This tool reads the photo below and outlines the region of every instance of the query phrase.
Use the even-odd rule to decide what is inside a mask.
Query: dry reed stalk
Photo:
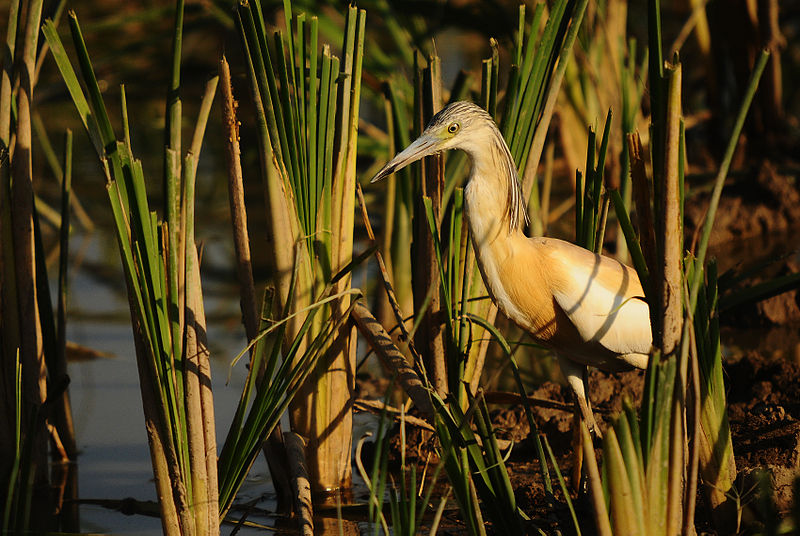
[[[57,341],[57,347],[50,372],[52,380],[56,385],[67,380],[66,334],[67,310],[67,282],[70,223],[70,204],[74,198],[71,194],[72,166],[72,131],[67,128],[65,136],[63,170],[61,181],[61,221],[59,250],[58,295],[56,327]],[[69,392],[65,389],[59,398],[53,410],[53,420],[65,447],[69,459],[76,460],[77,450]]]
[[[305,450],[306,442],[302,437],[293,432],[287,432],[284,437],[288,461],[293,473],[290,480],[292,489],[294,508],[296,513],[299,533],[303,536],[313,536],[314,532],[313,509],[311,497],[311,488],[306,467],[305,456]]]
[[[205,336],[205,320],[202,308],[202,293],[197,250],[194,231],[194,183],[196,175],[195,159],[191,150],[184,160],[184,201],[183,228],[180,234],[184,242],[184,260],[181,272],[184,276],[184,313],[182,322],[184,337],[184,402],[186,409],[186,437],[188,445],[189,464],[191,474],[185,476],[191,483],[191,510],[194,514],[195,528],[197,536],[215,536],[219,534],[219,524],[214,525],[211,520],[217,520],[218,504],[210,502],[210,485],[217,479],[210,474],[207,459],[208,448],[207,441],[211,439],[211,446],[216,452],[216,445],[212,427],[212,438],[205,436],[208,430],[203,413],[203,396],[211,397],[210,385],[211,377],[201,374],[201,362],[208,361],[208,351]],[[212,467],[212,473],[216,475],[216,469]]]
[[[158,395],[152,391],[157,384],[153,376],[153,372],[146,360],[146,343],[143,339],[142,328],[138,320],[132,316],[132,323],[141,391],[145,425],[151,457],[155,484],[159,506],[163,535],[168,536],[182,536],[181,522],[179,518],[170,477],[171,472],[168,466],[166,447],[162,439],[162,431],[166,431],[165,424],[160,416],[158,400]],[[130,288],[128,293],[131,310],[134,308]]]
[[[660,206],[656,241],[657,245],[656,284],[657,309],[655,330],[655,343],[665,357],[675,354],[680,344],[683,326],[682,274],[681,197],[680,191],[681,117],[681,90],[682,72],[680,63],[665,66],[664,75],[666,91],[666,102],[661,173],[656,174],[662,179],[658,199]],[[678,382],[673,396],[669,442],[669,463],[666,532],[669,536],[680,534],[683,527],[683,511],[686,482],[686,463],[688,450],[685,420],[685,406],[688,375],[686,360],[679,360]]]
[[[191,326],[187,326],[187,330],[194,332],[196,344],[200,403],[204,460],[198,460],[200,466],[205,465],[207,498],[206,514],[208,526],[207,535],[218,536],[220,526],[218,493],[219,491],[215,418],[212,391],[211,372],[207,339],[206,320],[203,301],[197,248],[193,246],[188,251],[190,269],[188,275],[190,284],[187,294],[187,308],[194,312]]]
[[[379,414],[384,412],[397,422],[402,422],[408,425],[414,426],[430,432],[435,432],[435,428],[427,421],[417,417],[405,413],[405,403],[399,408],[390,406],[379,400],[357,399],[354,404],[356,409],[363,411],[370,411]]]
[[[519,405],[524,403],[523,397],[519,393],[504,391],[486,391],[483,396],[488,404]],[[568,413],[574,413],[575,409],[574,404],[559,402],[554,400],[538,398],[528,394],[527,403],[531,406],[559,410]],[[602,413],[605,411],[601,408],[593,408],[594,413]]]
[[[444,188],[444,167],[441,154],[423,159],[420,189],[421,195],[414,200],[416,204],[413,226],[413,258],[412,279],[415,314],[419,313],[427,305],[415,336],[415,345],[422,353],[429,379],[436,393],[444,397],[448,391],[443,322],[446,313],[442,310],[440,282],[433,237],[425,215],[426,211],[423,201],[423,196],[431,198],[437,234],[441,229],[442,196]],[[442,106],[440,66],[439,57],[431,56],[426,68],[417,68],[415,96],[420,100],[415,105],[417,114],[415,118],[417,131],[422,132],[430,119]],[[418,53],[417,64],[421,64],[423,60]]]
[[[687,398],[687,407],[690,411],[687,420],[687,428],[691,427],[692,440],[689,452],[689,464],[687,473],[688,477],[684,499],[682,534],[688,534],[695,530],[694,521],[695,517],[698,477],[700,462],[702,428],[701,419],[701,393],[699,360],[693,323],[687,312],[684,324],[689,331],[690,339],[690,349],[688,358],[691,366],[691,389]]]
[[[22,369],[23,422],[31,422],[28,417],[43,404],[47,396],[47,372],[45,364],[38,298],[34,228],[34,198],[32,168],[32,132],[31,109],[33,100],[35,59],[43,0],[33,0],[27,6],[27,17],[23,31],[24,38],[22,51],[15,74],[15,83],[19,88],[17,94],[16,144],[11,162],[11,183],[10,194],[11,230],[13,237],[13,255],[4,262],[14,262],[14,279],[6,283],[16,286],[19,337],[19,352]],[[34,430],[26,429],[27,436],[32,442],[32,463],[35,468],[34,497],[39,498],[40,489],[44,489],[48,481],[47,452],[47,435],[43,418]],[[43,508],[48,508],[45,501],[35,500],[31,526],[41,528]]]
[[[12,78],[19,10],[19,0],[11,0],[9,8],[9,15],[0,82],[0,149],[3,153],[0,163],[0,329],[3,333],[2,340],[0,367],[0,458],[0,481],[7,482],[10,478],[15,452],[15,386],[17,382],[16,371],[16,357],[19,344],[19,319],[17,315],[17,299],[14,270],[13,253],[14,249],[11,214],[11,188],[9,158],[11,139]],[[6,492],[0,492],[0,497],[4,497]]]
[[[779,17],[779,0],[763,0],[759,2],[758,19],[759,32],[762,40],[771,54],[772,58],[762,91],[761,101],[769,128],[780,128],[785,119],[783,100],[783,86],[782,65],[780,59],[780,50],[786,48],[786,39],[781,33]]]
[[[476,264],[466,220],[462,220],[459,258],[462,265],[458,267],[459,273],[472,280],[463,285],[457,285],[457,294],[453,298],[453,303],[479,296],[488,297],[488,292]],[[468,339],[479,342],[465,345],[466,362],[462,380],[467,383],[473,396],[477,393],[489,346],[493,339],[485,328],[470,324],[468,329],[472,331]],[[494,325],[498,311],[497,307],[491,299],[485,299],[468,303],[465,310],[479,317],[484,318],[489,325]],[[461,295],[466,290],[467,296]]]
[[[581,441],[584,463],[586,469],[590,495],[598,534],[602,536],[612,536],[612,531],[610,526],[608,513],[604,499],[603,489],[591,436],[583,420],[580,418],[580,427]]]
[[[296,248],[302,247],[297,219],[290,212],[293,208],[293,196],[284,179],[285,173],[272,150],[269,139],[260,144],[264,150],[259,152],[262,167],[266,176],[264,182],[267,220],[266,231],[267,251],[271,253],[267,258],[269,272],[275,275],[272,280],[276,290],[279,304],[281,308],[288,302],[295,262]],[[265,116],[257,85],[251,84],[254,105],[259,111],[255,117]],[[299,326],[299,321],[290,323],[289,331],[295,331]],[[308,304],[295,303],[293,309],[300,309]],[[263,130],[262,135],[268,137],[265,125],[258,125]]]
[[[656,274],[659,313],[656,317],[659,323],[656,327],[657,338],[656,343],[665,356],[673,353],[680,341],[683,316],[681,272],[682,243],[680,214],[681,210],[679,164],[680,149],[681,95],[681,65],[677,64],[666,69],[666,76],[668,85],[666,122],[662,179],[663,183],[658,230],[659,255]],[[685,374],[681,379],[685,391]]]
[[[194,379],[190,376],[187,382],[187,406],[194,408],[193,414],[187,418],[190,446],[190,456],[195,453],[191,462],[194,499],[194,507],[199,510],[196,514],[198,534],[206,534],[213,536],[219,535],[217,457],[216,436],[206,324],[201,285],[198,253],[192,236],[187,253],[187,316],[187,357]],[[198,495],[197,474],[204,475],[205,481],[199,483],[201,492],[206,496]],[[198,401],[191,400],[189,388],[193,389],[197,388],[196,396]]]
[[[236,260],[237,277],[240,287],[242,317],[248,341],[252,341],[258,334],[259,322],[255,286],[253,277],[249,238],[240,153],[239,123],[236,112],[238,105],[233,94],[229,64],[223,54],[219,69],[222,82],[223,98],[223,127],[227,137],[225,145],[228,168],[228,184],[230,211]],[[264,442],[264,455],[269,467],[278,498],[279,510],[290,504],[289,479],[281,427],[279,423]],[[259,369],[258,385],[263,377],[263,369]]]
[[[392,255],[392,243],[394,239],[394,232],[402,226],[395,227],[396,211],[405,209],[397,200],[397,178],[394,173],[385,179],[387,195],[384,200],[382,235],[380,239],[380,246],[375,258],[379,260],[379,267],[385,275],[385,281],[390,281],[396,284],[398,274],[394,273],[395,264]],[[401,308],[393,292],[391,297],[388,291],[379,294],[376,314],[380,322],[389,325],[393,316],[399,325],[403,324],[403,329],[394,333],[395,340],[401,344],[408,344],[407,330],[402,315],[396,315],[395,310]],[[394,155],[397,151],[395,143],[395,120],[392,111],[392,106],[389,98],[384,98],[384,113],[387,123],[386,129],[389,155]],[[361,187],[357,184],[357,193],[362,212],[362,218],[365,223],[371,241],[376,244],[376,239],[369,223]],[[413,304],[407,302],[402,309],[413,310]],[[410,292],[407,298],[411,298]]]
[[[20,0],[12,0],[9,6],[9,10],[5,44],[3,56],[3,68],[0,74],[0,108],[0,142],[1,140],[7,150],[10,145],[10,140],[12,85],[12,78],[19,14]]]
[[[23,369],[24,396],[33,404],[40,405],[46,397],[46,378],[37,297],[33,219],[32,152],[32,135],[31,108],[33,97],[33,73],[38,31],[41,16],[42,0],[34,0],[28,7],[25,35],[21,60],[17,74],[18,91],[17,104],[16,144],[11,169],[13,180],[11,190],[12,227],[14,239],[15,284],[18,298],[18,317],[20,321],[20,358]]]
[[[477,350],[474,354],[474,364],[472,364],[472,369],[468,377],[465,373],[465,378],[469,383],[470,390],[473,394],[477,393],[490,344],[493,340],[483,328],[474,328],[482,331],[483,335],[480,338],[479,346]],[[489,325],[494,325],[498,314],[498,309],[492,300],[487,300],[489,303],[488,309],[484,312],[483,316]],[[470,355],[470,359],[473,360],[473,355]],[[480,279],[481,284],[483,279]]]
[[[688,37],[693,33],[697,42],[699,52],[702,56],[703,61],[708,61],[711,51],[711,38],[707,15],[706,14],[706,5],[710,0],[688,0],[689,5],[687,6],[692,13],[684,23],[671,45],[669,49],[672,54],[680,51]]]
[[[167,219],[159,224],[148,207],[141,164],[130,152],[129,132],[123,91],[123,115],[124,141],[119,141],[113,132],[75,15],[71,13],[70,24],[92,105],[87,102],[52,22],[48,21],[43,27],[58,65],[105,169],[109,196],[114,213],[118,241],[125,271],[145,418],[164,532],[170,535],[219,534],[218,522],[216,449],[205,324],[199,272],[199,260],[194,237],[194,190],[196,174],[195,155],[200,152],[202,138],[218,79],[207,82],[191,148],[182,167],[178,150],[180,103],[177,93],[171,95],[168,109],[170,138],[165,153]],[[180,42],[183,3],[179,2],[173,58],[173,90],[179,88]]]
[[[189,460],[192,470],[190,477],[192,490],[191,506],[195,516],[196,535],[201,536],[208,536],[208,478],[205,453],[204,429],[201,400],[199,370],[200,349],[197,338],[197,327],[193,317],[194,309],[187,298],[187,316],[185,350],[186,354],[185,371],[185,396],[187,424],[187,435],[189,450]],[[187,279],[187,294],[192,293],[190,285],[197,284],[190,275]]]
[[[312,490],[327,491],[350,487],[352,479],[351,455],[352,451],[352,410],[355,388],[356,346],[355,328],[344,322],[314,371],[293,401],[291,419],[293,430],[308,439],[306,454]],[[330,263],[332,274],[344,269],[352,260],[358,126],[360,103],[360,85],[363,55],[363,35],[367,13],[351,5],[347,19],[341,67],[342,75],[337,106],[337,132],[341,132],[341,143],[334,158],[335,171],[330,186],[331,228],[320,230],[330,232],[331,242]],[[335,322],[344,318],[348,309],[348,302],[343,298],[331,305],[331,320]],[[349,273],[334,284],[333,293],[343,293],[351,288],[351,277]],[[322,275],[319,270],[307,279],[318,289],[322,286]]]
[[[377,355],[394,374],[403,389],[416,406],[426,417],[430,422],[434,421],[435,412],[431,401],[429,392],[413,368],[407,362],[404,355],[397,348],[389,335],[371,313],[366,306],[359,302],[353,310],[352,317],[360,331]]]
[[[422,365],[422,359],[415,346],[408,330],[405,324],[405,318],[396,297],[391,281],[389,270],[380,251],[376,248],[375,255],[378,264],[379,272],[388,302],[396,321],[399,332],[398,338],[400,342],[406,345],[416,365]],[[376,240],[369,218],[362,190],[360,184],[356,184],[356,192],[361,210],[362,218],[369,240],[374,244]]]
[[[63,183],[64,174],[64,170],[57,158],[56,152],[51,143],[43,120],[39,112],[34,112],[32,116],[32,124],[34,134],[42,148],[42,151],[56,179],[60,184]],[[69,199],[74,216],[83,228],[88,231],[93,231],[95,226],[79,198],[73,191]],[[56,217],[56,224],[60,223]],[[65,213],[61,210],[61,214]]]
[[[706,14],[705,7],[709,0],[690,0],[690,4],[692,9],[692,18],[694,18],[694,32],[700,51],[704,58],[709,56],[711,52],[711,38],[708,18]]]
[[[234,97],[229,65],[223,54],[219,69],[222,82],[223,96],[223,127],[227,138],[225,144],[228,167],[228,181],[230,212],[232,221],[237,277],[240,285],[242,318],[249,341],[258,333],[258,319],[256,293],[253,279],[247,222],[247,217],[244,197],[243,178],[240,155],[239,121],[236,112],[238,105]]]
[[[542,235],[546,234],[549,222],[551,190],[552,186],[555,142],[551,142],[547,146],[545,153],[545,162],[542,191],[541,195],[540,212],[541,227]]]

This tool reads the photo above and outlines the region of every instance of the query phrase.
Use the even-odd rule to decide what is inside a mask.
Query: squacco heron
[[[515,164],[506,142],[492,118],[481,108],[469,102],[457,102],[449,105],[434,116],[420,137],[383,167],[371,181],[377,181],[426,156],[451,149],[462,149],[471,159],[472,167],[464,192],[465,206],[478,266],[489,294],[501,312],[527,332],[539,343],[552,349],[557,356],[561,370],[574,393],[578,408],[590,431],[601,437],[588,400],[587,365],[611,371],[646,367],[652,339],[648,307],[636,271],[620,262],[558,239],[526,236],[524,232],[527,213]]]

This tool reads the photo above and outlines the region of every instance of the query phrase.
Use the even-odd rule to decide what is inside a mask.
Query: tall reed
[[[43,30],[59,69],[100,160],[111,207],[128,290],[144,410],[164,534],[218,534],[216,441],[205,323],[199,272],[199,259],[194,237],[194,186],[203,133],[216,86],[216,78],[207,85],[191,146],[184,156],[180,157],[180,64],[183,14],[183,2],[179,1],[176,8],[172,63],[173,69],[168,102],[164,165],[165,175],[165,220],[160,222],[148,203],[142,163],[133,156],[124,88],[121,93],[123,134],[119,138],[115,134],[89,58],[76,15],[70,12],[69,24],[86,90],[82,88],[53,23],[47,20]]]
[[[252,98],[256,109],[262,177],[268,206],[271,280],[277,292],[276,308],[268,314],[277,318],[283,311],[294,313],[323,297],[331,284],[335,296],[347,296],[351,278],[347,273],[337,280],[332,277],[350,264],[352,257],[356,153],[365,21],[365,12],[352,6],[347,11],[341,59],[332,54],[328,45],[319,50],[319,19],[301,14],[293,18],[291,2],[283,2],[287,33],[279,31],[270,36],[259,2],[238,4],[237,21],[248,70]],[[307,440],[306,452],[312,488],[319,492],[350,486],[351,474],[350,460],[355,361],[355,341],[351,327],[343,325],[289,410],[293,429]],[[346,316],[347,299],[331,303],[328,312],[313,321],[303,344],[308,345],[326,329],[326,317],[340,323]],[[288,324],[285,335],[285,347],[299,334],[303,323],[297,317]]]

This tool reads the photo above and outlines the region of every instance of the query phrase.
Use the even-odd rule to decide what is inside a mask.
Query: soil
[[[794,482],[800,471],[800,363],[751,351],[725,364],[731,430],[738,476],[735,487],[741,498],[743,522],[751,526],[763,520],[756,492],[760,470],[766,470],[773,485],[774,506],[781,517],[785,517],[791,509]],[[552,508],[546,497],[524,409],[519,405],[492,410],[492,421],[499,438],[512,441],[513,446],[507,466],[519,507],[533,518],[529,533],[537,535],[540,528],[549,534],[559,529],[563,534],[573,534],[572,526],[560,489],[555,490],[557,504]],[[574,416],[569,410],[534,407],[536,423],[554,451],[559,467],[568,483],[585,534],[590,530],[591,509],[584,494],[575,493],[578,476],[571,474],[574,466],[573,442]],[[611,415],[621,410],[623,397],[629,396],[638,408],[644,381],[644,372],[634,371],[611,374],[594,369],[590,374],[590,392],[595,415],[605,430]],[[426,463],[434,464],[438,461],[433,454],[432,434],[408,426],[406,441],[406,463],[418,463],[420,475]],[[572,394],[567,386],[547,381],[530,394],[535,398],[570,404]],[[462,534],[464,530],[454,503],[445,513],[439,534]],[[714,534],[701,494],[698,494],[697,523],[701,533]],[[394,434],[391,452],[399,453],[399,434]],[[364,457],[368,458],[370,449],[365,447]],[[598,456],[602,457],[602,449],[598,448]],[[441,475],[440,485],[447,479]],[[395,470],[399,465],[394,459]]]
[[[712,246],[757,236],[765,236],[773,233],[786,232],[800,224],[800,193],[797,188],[795,177],[780,172],[772,162],[764,161],[750,173],[726,186],[718,207],[713,229],[708,244]],[[691,241],[698,227],[702,224],[710,197],[709,192],[687,197],[685,210],[687,241]]]
[[[738,472],[742,480],[743,490],[752,480],[752,472],[759,468],[765,468],[772,474],[777,510],[786,515],[792,503],[792,484],[800,466],[800,363],[783,359],[764,359],[759,353],[751,352],[727,366],[729,413]]]

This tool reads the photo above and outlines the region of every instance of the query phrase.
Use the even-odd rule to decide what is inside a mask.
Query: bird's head
[[[484,136],[499,133],[495,124],[490,115],[484,110],[475,104],[464,101],[459,101],[448,105],[436,114],[431,120],[422,134],[412,143],[389,162],[372,178],[371,182],[376,182],[420,159],[450,149],[462,149],[469,152]]]

